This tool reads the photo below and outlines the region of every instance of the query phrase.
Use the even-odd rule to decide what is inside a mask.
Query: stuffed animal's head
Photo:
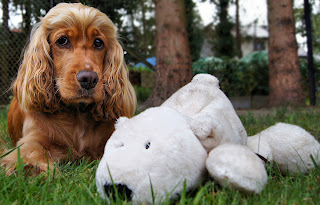
[[[105,148],[105,152],[97,170],[96,178],[97,188],[102,198],[107,198],[114,191],[114,187],[125,191],[128,198],[135,202],[142,203],[142,202],[151,203],[155,200],[159,202],[167,197],[173,198],[179,194],[183,189],[185,180],[187,189],[197,186],[201,178],[205,171],[205,162],[208,154],[192,131],[189,124],[190,120],[172,108],[164,107],[158,107],[156,108],[151,108],[136,116],[130,119],[123,117],[119,118],[115,131],[107,143]]]

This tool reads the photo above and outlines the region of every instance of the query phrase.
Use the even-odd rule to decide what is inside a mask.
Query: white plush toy
[[[261,155],[270,161],[275,161],[279,167],[280,171],[284,173],[288,171],[292,173],[297,172],[305,173],[311,169],[315,167],[310,156],[311,154],[315,160],[317,164],[320,164],[320,146],[318,141],[310,134],[305,130],[298,126],[284,123],[278,123],[275,125],[270,127],[263,131],[258,134],[248,138],[247,146],[256,153]]]
[[[226,96],[219,88],[219,82],[217,78],[208,74],[199,74],[194,77],[190,83],[180,89],[161,105],[164,106],[173,108],[192,119],[191,126],[194,133],[199,139],[208,152],[220,144],[229,143],[241,144],[246,145],[247,138],[247,134],[229,99]]]
[[[207,153],[199,141],[194,135],[189,125],[188,119],[175,110],[167,107],[161,107],[157,108],[151,108],[136,116],[130,119],[122,117],[117,122],[115,132],[106,144],[104,155],[97,170],[96,179],[98,191],[103,198],[107,197],[109,191],[113,192],[113,183],[118,187],[125,190],[130,198],[134,201],[140,203],[145,202],[152,203],[151,183],[157,200],[163,199],[167,194],[172,193],[173,198],[183,190],[184,179],[187,181],[187,189],[197,186],[201,178],[205,172],[205,165]]]
[[[220,89],[216,78],[207,74],[201,74],[194,77],[192,82],[180,89],[161,106],[149,109],[130,119],[123,117],[119,118],[116,125],[116,130],[106,144],[104,155],[97,169],[96,178],[97,189],[101,197],[106,199],[114,193],[114,187],[126,193],[128,198],[137,203],[158,203],[167,197],[172,198],[177,197],[184,187],[189,190],[197,186],[206,170],[213,179],[219,183],[249,193],[259,193],[264,187],[267,182],[267,175],[263,162],[254,152],[258,153],[263,156],[280,164],[283,170],[294,171],[300,170],[304,172],[313,167],[308,157],[311,153],[319,164],[320,145],[311,135],[301,128],[284,123],[275,125],[256,135],[248,138],[248,147],[247,144],[247,134],[231,103]],[[282,146],[276,147],[279,142]],[[307,166],[302,166],[304,161]]]

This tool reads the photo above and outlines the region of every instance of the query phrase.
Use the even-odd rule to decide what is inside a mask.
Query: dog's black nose
[[[105,193],[107,194],[108,198],[112,198],[114,200],[116,199],[116,195],[121,198],[124,199],[128,199],[126,200],[130,201],[132,197],[132,190],[129,189],[126,185],[120,184],[105,184],[104,187]]]
[[[96,72],[88,71],[80,71],[77,75],[77,79],[80,84],[82,88],[89,90],[95,87],[97,84],[99,80],[99,78]]]

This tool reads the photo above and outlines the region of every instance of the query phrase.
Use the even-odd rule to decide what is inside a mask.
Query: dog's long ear
[[[25,49],[23,59],[18,72],[17,77],[13,85],[13,91],[23,109],[32,110],[36,110],[48,112],[53,112],[57,110],[59,106],[59,102],[56,98],[54,94],[54,81],[53,79],[54,71],[50,54],[50,46],[48,42],[48,35],[41,25],[41,22],[34,26],[33,30],[32,30],[29,43]]]
[[[131,117],[134,115],[136,108],[137,102],[136,95],[134,89],[129,80],[128,70],[124,61],[123,52],[122,47],[116,39],[113,38],[114,42],[109,42],[107,53],[105,59],[104,79],[105,93],[105,98],[102,107],[96,107],[95,114],[95,118],[102,119],[115,119],[122,116]]]

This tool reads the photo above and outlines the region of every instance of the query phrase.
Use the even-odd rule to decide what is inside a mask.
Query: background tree
[[[240,23],[239,6],[239,1],[241,0],[235,0],[236,13],[235,18],[235,22],[236,38],[236,54],[240,59],[242,56],[242,52],[241,48],[242,38],[240,29],[241,27]]]
[[[301,82],[301,77],[299,61],[297,51],[298,48],[295,36],[295,23],[293,13],[293,0],[267,0],[268,8],[269,39],[269,87],[270,91],[269,100],[270,105],[293,104],[303,104],[304,102],[303,92]]]
[[[217,19],[218,23],[215,27],[215,34],[213,42],[213,48],[215,55],[215,56],[220,57],[232,57],[235,55],[234,44],[234,39],[231,32],[233,28],[234,25],[230,20],[228,13],[229,4],[231,3],[231,0],[211,0],[215,5],[217,9]]]
[[[312,30],[311,13],[311,9],[312,7],[310,5],[309,0],[304,0],[304,16],[306,28],[307,46],[308,52],[307,50],[308,70],[309,92],[310,104],[314,106],[316,104],[315,81],[315,73],[313,57],[312,37]]]
[[[313,49],[314,53],[319,55],[320,53],[320,5],[319,1],[317,5],[316,1],[309,1],[311,10],[312,33],[312,41]],[[302,35],[300,36],[306,37],[306,25],[305,21],[304,6],[303,4],[296,6],[298,7],[294,9],[294,15],[296,22],[296,33]]]
[[[186,27],[185,7],[184,0],[155,0],[156,22],[156,56],[157,60],[156,71],[156,80],[154,88],[149,99],[145,102],[144,107],[154,106],[158,106],[180,88],[191,80],[192,76],[191,61],[188,38]]]
[[[203,29],[202,21],[199,13],[196,7],[194,0],[185,0],[186,16],[187,27],[188,37],[192,61],[197,61],[200,57],[201,48],[204,40]]]
[[[135,10],[128,8],[128,15],[130,22],[128,26],[123,26],[120,31],[120,33],[123,37],[123,43],[124,47],[129,53],[126,58],[127,61],[136,63],[145,60],[146,58],[155,56],[155,32],[154,3],[150,0],[138,0],[136,3]],[[132,55],[136,55],[141,58],[137,59]]]

